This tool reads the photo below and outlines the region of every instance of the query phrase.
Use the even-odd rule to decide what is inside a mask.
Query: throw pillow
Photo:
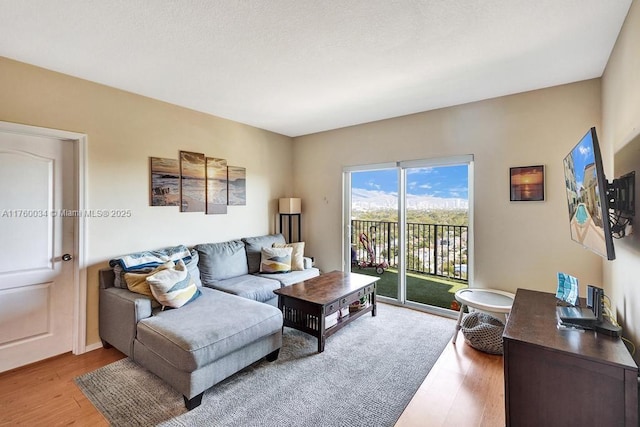
[[[114,287],[118,288],[127,289],[128,287],[124,276],[127,272],[124,270],[120,264],[116,264],[113,266],[114,276]],[[138,270],[131,271],[131,273],[143,274],[147,274],[154,270],[154,267],[146,267]]]
[[[154,298],[149,285],[146,280],[150,276],[160,271],[173,267],[175,262],[169,261],[148,272],[128,272],[124,273],[124,279],[129,290],[133,292]]]
[[[173,266],[155,273],[146,278],[146,280],[150,287],[152,294],[159,303],[165,307],[179,308],[200,296],[200,291],[191,277],[183,261],[180,260]]]
[[[191,260],[185,263],[188,271],[195,283],[198,288],[203,287],[201,282],[199,266],[198,267],[199,261],[199,255],[196,249],[191,249]]]
[[[248,272],[251,274],[256,273],[260,271],[261,255],[261,249],[264,247],[270,248],[275,243],[286,243],[285,237],[281,234],[268,235],[242,238],[246,248],[246,255],[248,267]]]
[[[284,244],[280,243],[274,243],[273,246],[275,248],[282,248],[289,247],[293,248],[292,253],[291,270],[296,271],[300,271],[304,270],[304,250],[305,242],[297,242],[295,243]]]
[[[287,273],[291,271],[291,257],[293,249],[289,247],[287,248],[262,248],[261,254],[260,273]]]

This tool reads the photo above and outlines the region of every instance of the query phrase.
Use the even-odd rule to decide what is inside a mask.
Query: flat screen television
[[[593,126],[564,159],[564,168],[567,198],[569,214],[571,239],[576,242],[609,260],[615,259],[613,240],[609,218],[609,205],[607,193],[608,184],[604,174],[601,154],[595,128]]]

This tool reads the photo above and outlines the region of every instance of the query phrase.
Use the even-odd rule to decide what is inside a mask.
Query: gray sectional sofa
[[[178,309],[163,309],[150,297],[129,291],[125,282],[122,269],[112,260],[112,268],[99,270],[99,333],[105,347],[113,346],[142,366],[161,378],[182,394],[187,408],[192,409],[200,405],[204,391],[236,372],[264,357],[271,361],[277,359],[282,342],[282,316],[273,293],[274,289],[319,275],[319,271],[306,259],[304,270],[268,275],[259,273],[261,248],[284,242],[283,236],[278,234],[240,239],[227,242],[196,245],[186,266],[199,288],[200,296]]]
[[[311,258],[305,258],[305,266],[304,270],[273,274],[260,274],[261,251],[262,247],[271,247],[275,244],[284,244],[285,240],[282,234],[275,234],[263,236],[243,238],[226,242],[201,244],[195,246],[200,258],[199,264],[202,283],[208,287],[272,305],[277,307],[277,298],[273,290],[318,276],[319,270],[313,267]]]

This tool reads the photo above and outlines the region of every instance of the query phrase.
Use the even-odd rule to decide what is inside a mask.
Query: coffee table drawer
[[[339,310],[342,306],[341,303],[342,299],[333,302],[325,306],[325,315],[328,315]]]
[[[358,291],[348,295],[344,297],[339,300],[340,308],[346,307],[355,302],[359,300],[363,297],[372,293],[375,289],[375,284],[372,284]]]

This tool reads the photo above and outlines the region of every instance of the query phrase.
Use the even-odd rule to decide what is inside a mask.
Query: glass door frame
[[[352,205],[351,188],[351,173],[356,172],[389,169],[396,169],[398,174],[398,247],[402,250],[398,260],[398,290],[397,299],[381,296],[377,296],[380,300],[392,304],[405,306],[454,318],[456,312],[438,307],[421,304],[407,300],[406,295],[406,177],[407,169],[449,166],[466,164],[468,168],[467,180],[468,184],[469,223],[468,228],[468,286],[472,287],[474,272],[473,264],[474,258],[474,232],[473,219],[474,193],[473,189],[474,165],[474,155],[462,155],[429,159],[413,160],[353,166],[347,166],[343,168],[343,213],[342,217],[343,235],[342,247],[343,271],[351,271],[351,209]]]

